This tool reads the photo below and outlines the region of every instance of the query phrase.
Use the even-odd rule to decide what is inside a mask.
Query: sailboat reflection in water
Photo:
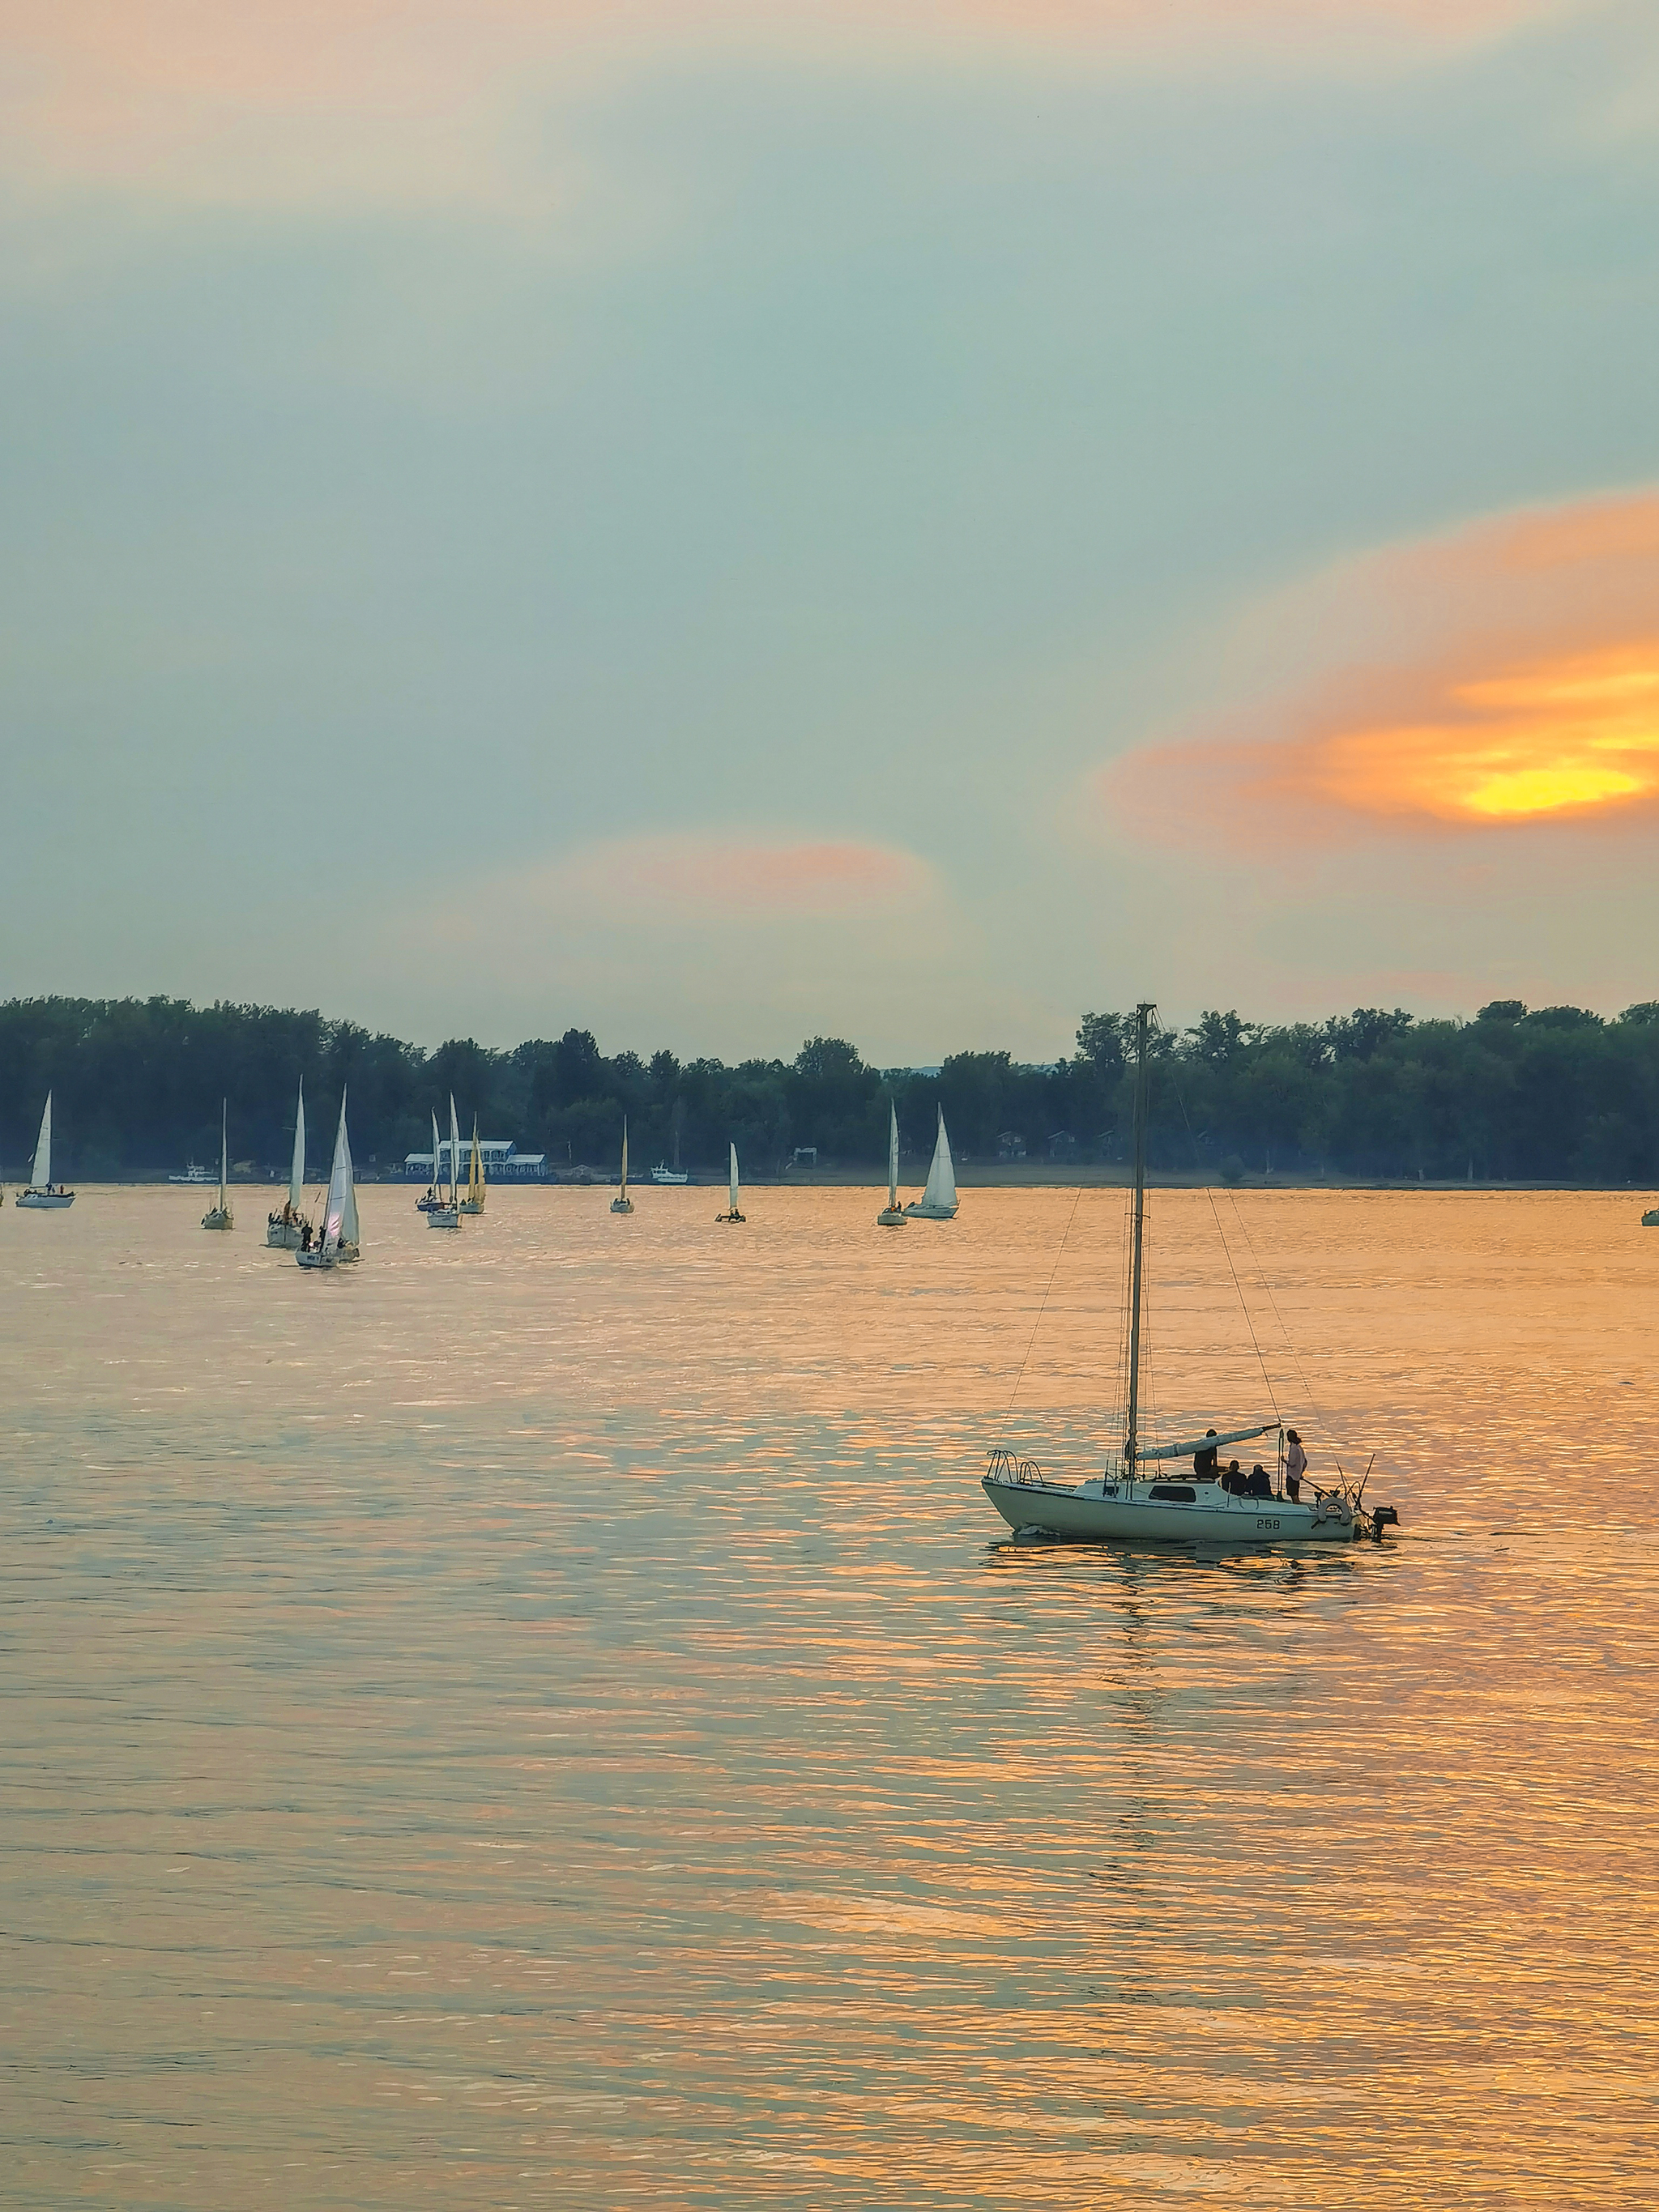
[[[1134,1147],[1125,1438],[1121,1455],[1109,1459],[1103,1473],[1075,1485],[1045,1477],[1038,1466],[998,1447],[981,1484],[995,1510],[1019,1534],[1133,1543],[1170,1543],[1235,1550],[1372,1536],[1380,1541],[1383,1528],[1398,1522],[1394,1508],[1362,1506],[1364,1485],[1315,1490],[1312,1503],[1274,1492],[1271,1479],[1261,1471],[1253,1480],[1218,1478],[1218,1453],[1224,1446],[1284,1432],[1280,1419],[1240,1420],[1216,1433],[1172,1443],[1148,1443],[1141,1437],[1147,1081],[1152,1006],[1137,1008],[1134,1104]],[[1147,1480],[1163,1462],[1190,1458],[1190,1480]]]
[[[343,1091],[336,1144],[320,1234],[313,1236],[308,1224],[302,1227],[302,1243],[295,1254],[297,1265],[307,1269],[330,1269],[361,1258],[361,1234],[347,1126],[345,1094]]]

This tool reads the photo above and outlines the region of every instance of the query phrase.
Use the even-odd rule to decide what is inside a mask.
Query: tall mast
[[[1139,1434],[1140,1341],[1142,1305],[1147,1079],[1150,1021],[1155,1009],[1151,1003],[1140,1003],[1136,1008],[1136,1062],[1133,1101],[1133,1133],[1134,1170],[1128,1401],[1125,1455],[1128,1477],[1133,1482],[1137,1461]]]

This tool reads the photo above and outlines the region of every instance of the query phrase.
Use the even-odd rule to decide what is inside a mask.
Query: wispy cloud
[[[1144,750],[1109,766],[1096,781],[1104,807],[1154,838],[1185,838],[1200,828],[1225,837],[1273,823],[1339,837],[1450,829],[1484,834],[1516,826],[1613,824],[1646,816],[1659,804],[1659,495],[1647,494],[1516,515],[1343,567],[1279,604],[1268,627],[1285,649],[1297,631],[1309,641],[1301,681],[1237,725]]]
[[[1272,68],[1322,68],[1452,51],[1574,9],[1575,0],[708,0],[695,9],[665,0],[439,0],[395,9],[377,0],[258,0],[211,9],[195,0],[17,0],[7,15],[7,70],[0,94],[0,171],[36,192],[106,186],[230,205],[330,200],[501,204],[563,191],[568,151],[550,151],[541,115],[622,70],[729,61],[822,60],[886,70],[947,59],[1059,58],[1088,66],[1212,67],[1253,56]]]

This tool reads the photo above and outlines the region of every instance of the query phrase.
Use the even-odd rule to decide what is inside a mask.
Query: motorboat
[[[1200,1437],[1150,1443],[1141,1436],[1142,1334],[1145,1299],[1146,1158],[1147,1078],[1152,1006],[1137,1008],[1127,1416],[1122,1450],[1108,1457],[1102,1473],[1076,1483],[1054,1480],[1034,1462],[1000,1446],[992,1450],[981,1486],[994,1508],[1017,1534],[1128,1544],[1166,1544],[1232,1551],[1375,1538],[1399,1522],[1395,1508],[1363,1506],[1364,1482],[1313,1487],[1310,1498],[1292,1498],[1282,1479],[1277,1489],[1265,1470],[1237,1480],[1218,1475],[1218,1455],[1222,1448],[1271,1436],[1285,1436],[1279,1418],[1244,1419]],[[1191,1470],[1170,1474],[1170,1462],[1192,1461]]]

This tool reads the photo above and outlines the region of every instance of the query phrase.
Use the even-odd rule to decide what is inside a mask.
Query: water
[[[646,1190],[620,1222],[601,1191],[502,1189],[458,1237],[428,1231],[404,1188],[364,1192],[365,1264],[319,1279],[260,1246],[266,1195],[240,1190],[234,1236],[199,1231],[200,1193],[86,1189],[69,1216],[0,1215],[0,1389],[11,1440],[1,1520],[0,1856],[7,2206],[916,2206],[1630,2207],[1650,2204],[1659,2155],[1653,1352],[1658,1240],[1630,1197],[1267,1194],[1218,1202],[1267,1371],[1256,1360],[1205,1196],[1158,1195],[1154,1377],[1168,1421],[1253,1411],[1270,1387],[1325,1470],[1334,1431],[1404,1523],[1397,1546],[1225,1562],[1008,1545],[976,1482],[998,1430],[1052,1469],[1082,1471],[1102,1437],[1118,1336],[1119,1196],[971,1191],[957,1224],[878,1231],[875,1193],[755,1190],[745,1229],[714,1227],[722,1192]]]

